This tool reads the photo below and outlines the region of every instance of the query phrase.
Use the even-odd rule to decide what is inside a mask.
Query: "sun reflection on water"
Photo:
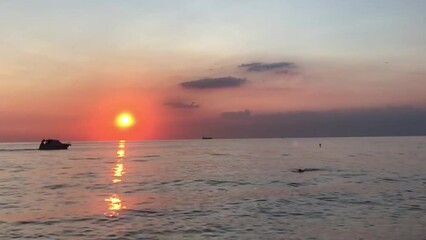
[[[115,164],[113,168],[113,176],[112,180],[113,184],[117,184],[121,182],[122,182],[122,178],[125,173],[124,169],[125,147],[125,140],[120,140],[118,144],[117,156]],[[105,213],[105,216],[111,217],[115,217],[119,215],[119,211],[126,208],[123,204],[122,202],[122,198],[120,198],[119,194],[115,193],[111,194],[110,194],[108,198],[105,198],[105,202],[107,202],[108,208],[109,211]]]
[[[108,203],[108,208],[109,212],[105,213],[106,216],[111,217],[115,217],[119,215],[119,211],[126,208],[126,207],[122,205],[122,201],[119,196],[120,195],[114,194],[113,194],[104,200]]]
[[[114,177],[112,181],[114,183],[118,183],[122,181],[121,178],[124,175],[125,171],[124,173],[124,168],[123,163],[116,163],[115,167],[114,168]]]
[[[117,151],[118,158],[124,158],[125,154],[125,153],[124,149],[121,149]]]

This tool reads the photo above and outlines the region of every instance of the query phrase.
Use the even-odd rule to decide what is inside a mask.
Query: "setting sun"
[[[128,113],[123,113],[119,115],[118,116],[116,119],[116,123],[118,127],[123,128],[127,128],[131,127],[134,123],[134,119],[132,115]]]

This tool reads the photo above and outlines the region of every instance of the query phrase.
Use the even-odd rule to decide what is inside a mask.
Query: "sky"
[[[397,1],[391,0],[314,0],[284,0],[278,1],[244,0],[109,1],[105,0],[81,1],[20,1],[0,0],[0,141],[37,141],[44,138],[58,138],[66,140],[165,139],[200,138],[205,135],[219,138],[425,135],[426,108],[426,0]],[[136,125],[127,129],[119,129],[114,120],[122,112],[132,113]]]

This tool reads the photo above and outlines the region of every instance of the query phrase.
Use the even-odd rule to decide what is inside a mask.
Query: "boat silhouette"
[[[72,145],[69,143],[63,143],[58,140],[54,139],[43,139],[40,144],[39,149],[40,150],[61,150],[68,149],[69,145],[70,146]]]

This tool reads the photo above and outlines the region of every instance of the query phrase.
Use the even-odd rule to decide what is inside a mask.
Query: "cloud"
[[[349,137],[372,136],[426,136],[426,108],[421,108],[406,106],[404,107],[388,107],[368,109],[348,109],[328,111],[312,111],[280,112],[265,114],[250,114],[250,110],[222,113],[221,119],[205,119],[189,123],[178,129],[186,129],[187,133],[186,137],[190,136],[197,137],[208,134],[216,138],[264,138],[287,137]]]
[[[282,112],[255,114],[250,114],[232,115],[233,116],[241,116],[241,119],[235,118],[233,120],[223,119],[221,115],[216,118],[197,118],[181,120],[169,119],[173,127],[165,133],[164,138],[200,138],[203,136],[211,136],[215,138],[258,138],[303,137],[350,137],[373,136],[426,136],[426,107],[414,107],[406,106],[404,107],[388,107],[368,109],[348,109],[324,111],[310,111]],[[243,113],[246,111],[238,111],[237,112]]]
[[[246,79],[233,77],[227,76],[229,77],[211,78],[207,78],[191,81],[183,82],[179,84],[184,88],[191,89],[205,89],[220,88],[239,87],[247,82],[247,80]]]
[[[276,71],[276,73],[283,74],[292,74],[296,73],[294,71],[297,67],[298,66],[294,63],[290,62],[275,62],[269,63],[257,62],[253,62],[255,63],[242,64],[237,67],[242,68],[249,72],[259,72],[272,71]]]
[[[236,121],[223,123],[222,127],[225,127],[224,133],[229,134],[240,135],[239,137],[249,136],[250,137],[338,137],[361,136],[413,136],[426,134],[426,108],[405,107],[391,107],[367,109],[351,109],[328,111],[306,111],[252,115],[249,121]]]
[[[191,104],[187,103],[178,101],[170,101],[172,102],[167,102],[163,104],[172,108],[181,109],[190,109],[199,108],[200,106],[194,102],[190,103]]]
[[[229,112],[224,112],[221,114],[221,118],[224,119],[238,120],[247,119],[251,117],[251,112],[247,109],[243,111]]]

